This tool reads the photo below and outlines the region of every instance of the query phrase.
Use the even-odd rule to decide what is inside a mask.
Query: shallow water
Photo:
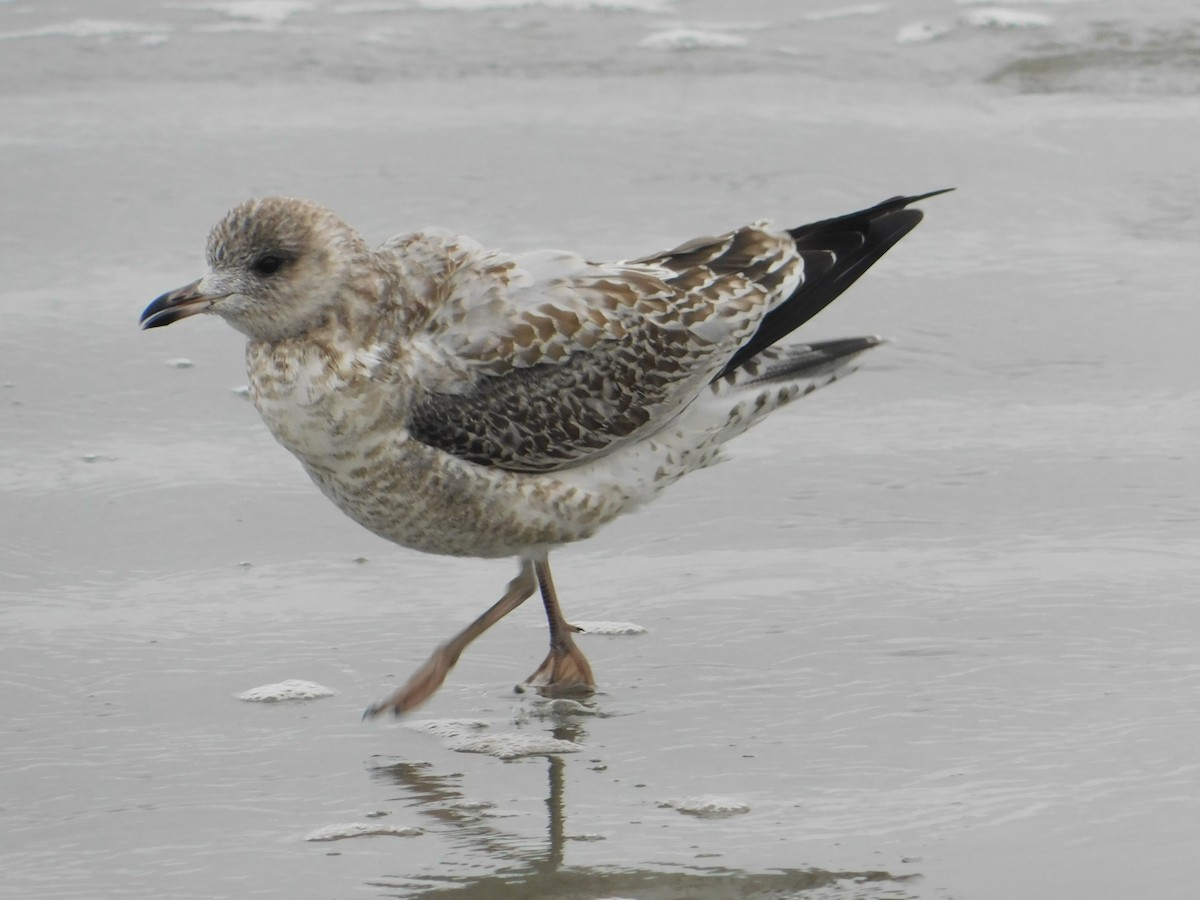
[[[850,4],[655,2],[61,2],[0,2],[0,259],[0,669],[6,737],[0,745],[0,895],[13,897],[928,898],[1194,897],[1191,851],[1200,837],[1200,609],[1194,284],[1200,279],[1194,149],[1200,142],[1195,10],[1186,3],[1029,3],[999,8],[941,2]],[[556,556],[558,588],[573,619],[640,624],[646,633],[582,636],[603,691],[585,706],[545,706],[510,691],[544,655],[539,611],[523,608],[470,649],[443,689],[410,723],[360,724],[359,713],[503,590],[508,564],[440,560],[393,548],[341,518],[269,436],[243,397],[239,338],[215,321],[139,334],[135,316],[154,295],[198,276],[206,227],[245,195],[283,191],[324,200],[373,239],[436,222],[512,249],[558,244],[598,257],[631,256],[762,216],[797,224],[912,191],[959,187],[925,204],[927,221],[806,331],[816,338],[881,332],[893,342],[866,356],[862,370],[733,443],[730,463],[689,477],[649,509]],[[334,689],[327,699],[249,704],[236,695],[295,677]]]

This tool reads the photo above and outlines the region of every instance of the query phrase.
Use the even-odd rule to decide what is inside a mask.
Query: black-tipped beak
[[[199,288],[200,280],[159,296],[143,311],[139,320],[142,328],[147,329],[165,326],[184,318],[206,311],[212,304],[214,298],[200,292]]]

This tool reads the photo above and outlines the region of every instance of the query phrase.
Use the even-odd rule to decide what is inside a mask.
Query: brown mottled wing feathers
[[[635,364],[616,355],[607,373],[580,357],[509,370],[504,376],[484,375],[475,380],[473,389],[460,394],[426,393],[409,413],[409,432],[419,440],[471,462],[522,471],[549,471],[565,466],[606,450],[613,442],[634,433],[648,422],[648,391],[640,389]]]
[[[719,237],[695,242],[656,257],[602,267],[583,263],[552,278],[528,274],[515,265],[501,277],[508,282],[507,302],[469,309],[449,286],[445,308],[430,321],[430,345],[447,365],[459,367],[455,378],[421,378],[426,389],[414,398],[408,417],[410,434],[421,441],[473,462],[520,471],[549,471],[581,463],[658,429],[691,402],[754,330],[783,285],[797,282],[800,268],[789,238],[750,227]]]
[[[433,310],[426,331],[426,370],[409,410],[410,433],[419,440],[474,462],[520,471],[548,471],[585,462],[628,442],[652,434],[687,406],[709,382],[746,364],[824,308],[920,221],[921,213],[906,206],[937,193],[894,198],[865,210],[779,233],[755,225],[715,237],[697,239],[661,254],[611,266],[591,265],[567,254],[549,255],[525,269],[512,258],[451,248],[457,255],[452,275],[436,291],[442,306]]]

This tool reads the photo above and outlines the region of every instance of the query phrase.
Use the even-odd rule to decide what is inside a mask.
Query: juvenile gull
[[[368,716],[409,711],[433,694],[469,643],[540,588],[549,624],[550,652],[526,683],[550,694],[592,691],[594,677],[558,605],[547,557],[552,548],[588,537],[617,516],[648,501],[681,476],[717,461],[723,444],[784,404],[838,378],[854,357],[881,342],[873,336],[778,347],[780,340],[822,310],[921,220],[922,212],[906,207],[942,191],[887,200],[869,209],[785,231],[760,223],[632,261],[596,265],[570,253],[551,251],[514,255],[485,249],[469,238],[434,229],[393,237],[375,250],[330,211],[306,200],[272,197],[247,201],[229,212],[208,236],[208,274],[151,302],[140,318],[143,328],[155,328],[204,311],[217,314],[246,336],[250,396],[276,439],[295,455],[319,488],[353,520],[390,541],[422,551],[453,556],[518,557],[520,569],[501,599],[464,630],[439,647],[406,684],[366,711]]]

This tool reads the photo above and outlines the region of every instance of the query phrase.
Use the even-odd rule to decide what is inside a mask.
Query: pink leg
[[[410,711],[425,701],[440,687],[450,670],[455,665],[463,651],[472,641],[531,596],[537,587],[540,576],[535,576],[535,563],[522,559],[520,572],[510,583],[504,596],[476,620],[451,639],[438,647],[426,662],[405,684],[382,701],[372,705],[364,712],[364,719],[373,718],[388,711],[397,716]]]
[[[525,683],[550,696],[590,693],[595,690],[595,682],[588,661],[573,639],[572,634],[581,630],[567,623],[561,611],[551,576],[548,558],[533,561],[533,565],[544,602],[550,635],[550,650],[548,656]]]

